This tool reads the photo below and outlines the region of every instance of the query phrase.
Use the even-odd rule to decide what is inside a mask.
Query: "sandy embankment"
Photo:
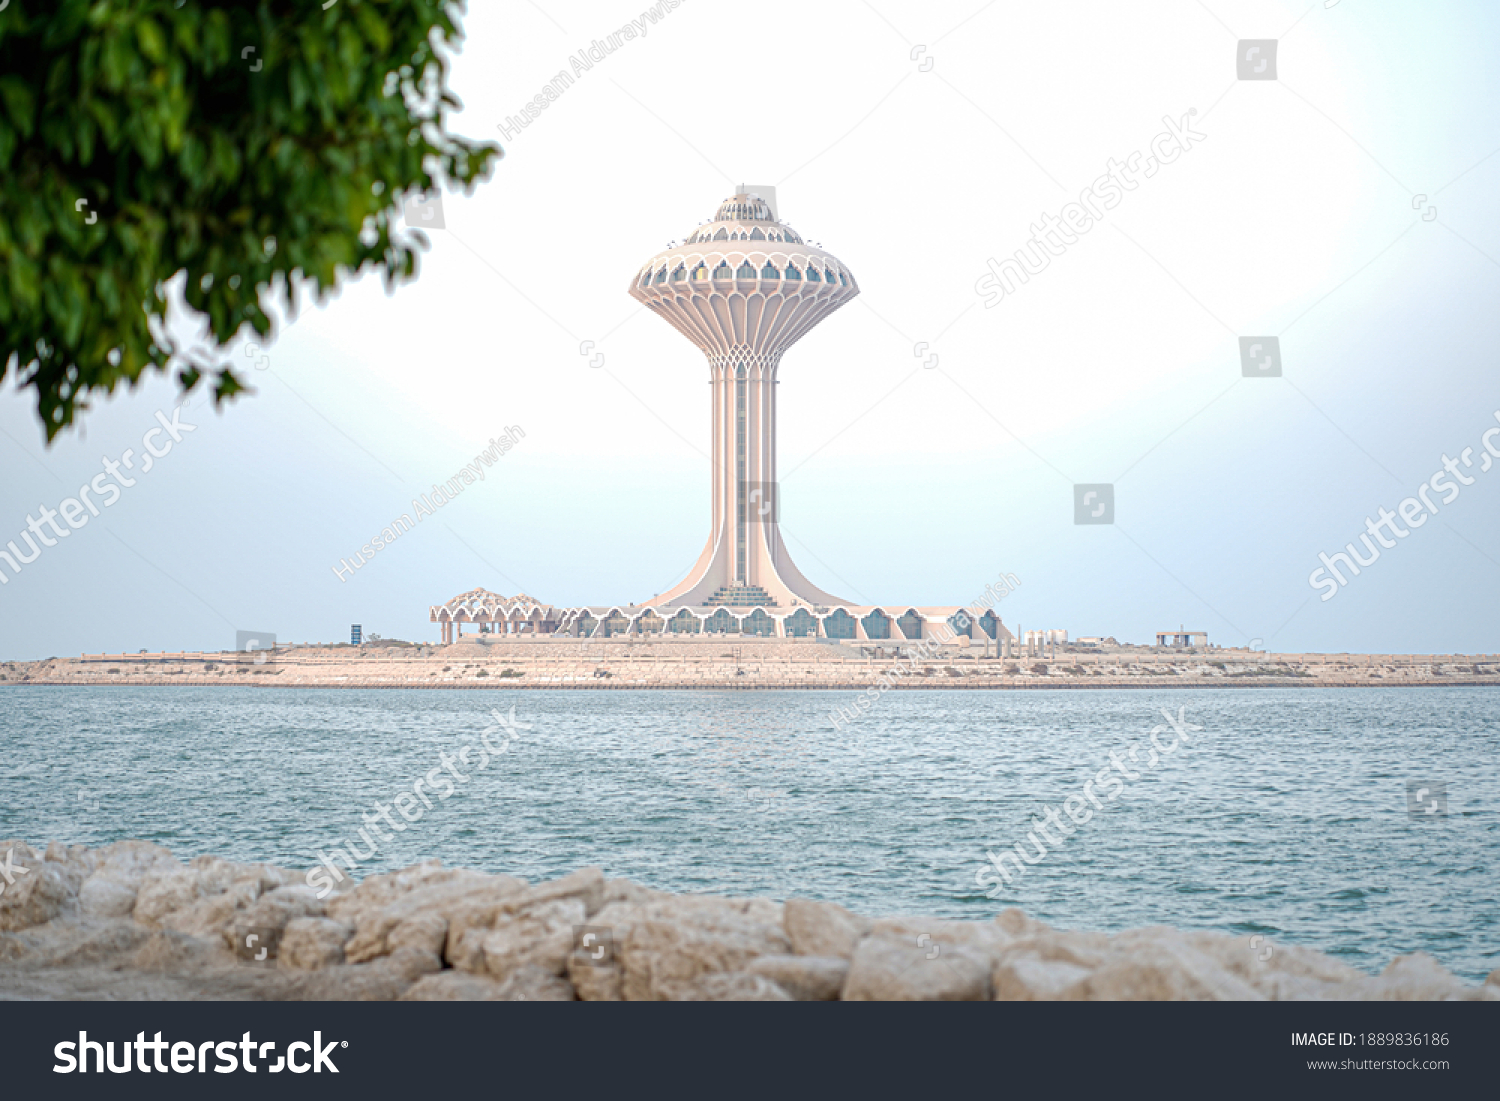
[[[258,653],[105,654],[0,664],[0,685],[101,685],[407,688],[804,688],[862,690],[872,685],[919,688],[1326,687],[1500,685],[1500,658],[1495,655],[1429,655],[1269,654],[1232,648],[1173,652],[1153,648],[1067,649],[1043,656],[996,658],[976,644],[916,652],[908,645],[777,639],[517,639],[490,636],[443,646],[298,647]]]

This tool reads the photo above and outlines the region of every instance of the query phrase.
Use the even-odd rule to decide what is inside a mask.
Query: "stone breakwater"
[[[1398,956],[1378,975],[1365,974],[1312,949],[1249,938],[1157,927],[1110,934],[1056,930],[1011,908],[987,923],[902,916],[871,919],[826,902],[672,895],[586,869],[540,884],[427,862],[353,883],[320,900],[300,872],[200,855],[185,863],[157,844],[123,840],[97,849],[0,841],[0,999],[467,1000],[1500,1000],[1500,969],[1479,986],[1464,983],[1424,953]]]

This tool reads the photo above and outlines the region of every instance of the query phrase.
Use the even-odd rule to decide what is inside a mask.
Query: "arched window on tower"
[[[801,281],[801,274],[794,264],[789,264],[786,270],[785,278],[789,281]]]
[[[679,264],[672,274],[671,281],[677,283],[685,281],[687,276],[685,265]]]
[[[827,283],[834,284],[837,282],[836,276],[832,270],[825,270],[825,279]]]
[[[807,278],[809,282],[820,282],[822,281],[817,269],[810,265],[807,271]]]
[[[844,273],[840,272],[838,276],[840,285],[844,285],[847,286],[847,281]]]
[[[650,283],[651,276],[651,272],[648,268],[642,274],[640,278],[639,285],[643,287]]]
[[[728,232],[726,228],[721,227],[714,236],[714,240],[728,240]]]
[[[756,274],[755,270],[747,259],[741,263],[736,273],[736,279],[754,280]]]
[[[664,266],[663,268],[657,271],[654,281],[655,284],[661,284],[665,282],[667,277],[667,268]]]
[[[768,260],[763,267],[760,274],[763,280],[776,280],[780,278],[780,273],[776,267]]]
[[[707,281],[709,277],[709,273],[706,265],[700,262],[693,271],[692,278],[695,281]]]
[[[752,240],[765,240],[765,235],[759,227],[751,229],[750,238]]]
[[[721,260],[713,272],[713,278],[717,280],[727,280],[732,278],[732,271],[727,262]]]

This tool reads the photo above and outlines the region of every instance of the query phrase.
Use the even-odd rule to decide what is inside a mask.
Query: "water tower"
[[[814,586],[794,566],[780,536],[776,457],[777,373],[782,353],[813,327],[860,292],[848,267],[777,219],[774,188],[744,186],[721,204],[713,220],[692,232],[684,242],[653,257],[634,278],[629,293],[667,321],[705,354],[710,370],[712,438],[712,525],[705,550],[685,580],[652,602],[661,604],[787,607],[795,603],[846,604]]]

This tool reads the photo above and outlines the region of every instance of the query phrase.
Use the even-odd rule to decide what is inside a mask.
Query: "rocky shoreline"
[[[0,895],[0,999],[197,1000],[1500,1000],[1500,969],[1479,986],[1462,982],[1425,953],[1397,956],[1378,976],[1364,973],[1314,950],[1249,938],[1155,927],[1110,934],[1057,930],[1010,908],[988,923],[905,916],[871,919],[826,902],[673,895],[587,869],[541,884],[426,862],[319,893],[297,871],[200,855],[184,863],[156,843],[124,840],[95,849],[0,840],[6,875]]]

